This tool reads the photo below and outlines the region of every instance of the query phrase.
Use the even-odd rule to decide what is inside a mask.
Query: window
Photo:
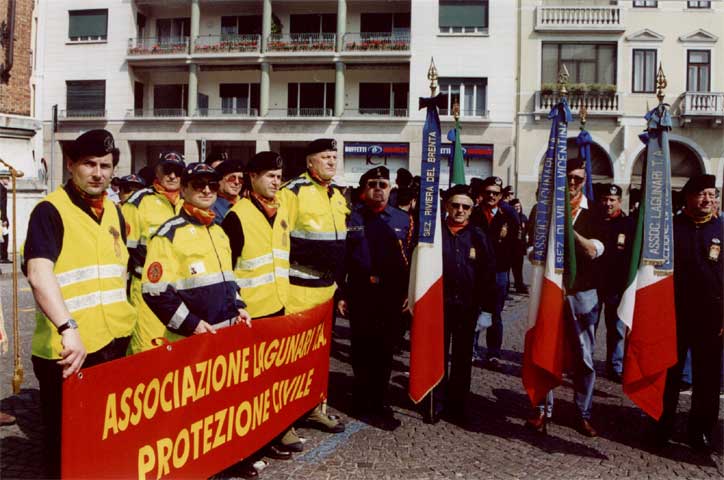
[[[654,0],[634,0],[633,3],[633,7],[638,8],[656,8],[658,5],[658,1]]]
[[[219,84],[219,95],[221,98],[222,114],[228,114],[236,113],[239,114],[254,115],[258,114],[260,99],[260,84],[256,83],[241,83],[237,84]]]
[[[710,51],[706,50],[687,50],[687,91],[692,92],[710,92],[710,75],[711,71],[710,56]]]
[[[441,115],[452,115],[452,108],[455,103],[460,103],[460,113],[461,117],[482,117],[486,116],[486,102],[487,78],[441,78],[439,82],[440,86],[440,93],[447,96],[448,107],[440,109]]]
[[[542,83],[557,83],[562,64],[566,66],[570,76],[569,83],[582,83],[591,84],[595,83],[606,84],[616,84],[616,44],[554,43],[543,43],[542,66]]]
[[[69,40],[75,42],[92,41],[107,40],[108,14],[108,9],[97,9],[95,10],[83,10],[69,11]]]
[[[288,116],[331,116],[334,110],[335,83],[288,83]]]
[[[360,18],[360,30],[362,34],[371,33],[410,34],[410,12],[405,13],[361,13]]]
[[[487,33],[488,29],[488,22],[489,4],[488,0],[439,0],[439,28],[441,33]]]
[[[169,19],[158,19],[156,24],[157,26],[157,35],[160,43],[176,43],[190,36],[190,18],[171,18]]]
[[[290,15],[290,34],[319,33],[336,33],[337,14],[299,14],[297,15]]]
[[[187,85],[183,84],[170,84],[166,85],[154,85],[154,115],[161,116],[185,116],[188,104]]]
[[[409,87],[409,83],[360,83],[359,98],[359,114],[385,115],[400,116],[407,116],[407,110]]]
[[[687,6],[688,8],[697,9],[707,9],[711,8],[711,1],[687,1]]]
[[[232,35],[254,35],[252,34],[260,35],[262,32],[262,17],[259,15],[250,15],[246,16],[221,16],[221,36]]]
[[[650,49],[633,49],[633,64],[632,73],[633,77],[632,86],[632,92],[637,93],[655,93],[657,54],[656,50]]]
[[[91,81],[66,81],[66,90],[67,94],[66,101],[66,115],[69,117],[105,117],[105,80],[93,80]]]

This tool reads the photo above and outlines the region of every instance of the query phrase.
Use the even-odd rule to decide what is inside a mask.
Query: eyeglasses
[[[585,177],[576,175],[568,175],[567,177],[569,182],[572,181],[577,184],[583,183],[583,182],[585,179]]]
[[[377,188],[384,189],[388,188],[391,184],[387,181],[383,180],[369,180],[367,183],[367,187],[373,189]]]
[[[161,173],[164,175],[169,175],[173,173],[177,176],[180,176],[184,168],[178,165],[168,164],[164,164],[162,165],[161,166]]]
[[[501,194],[501,192],[499,191],[485,190],[483,193],[486,195],[496,196],[500,196]]]
[[[452,209],[457,210],[461,208],[465,211],[467,211],[471,209],[473,205],[468,204],[464,204],[456,202],[451,202],[450,205]]]
[[[231,174],[224,177],[224,181],[232,183],[243,183],[243,175],[235,175]]]
[[[207,186],[211,192],[218,192],[219,188],[219,181],[209,181],[201,179],[190,180],[189,184],[191,188],[201,193]]]

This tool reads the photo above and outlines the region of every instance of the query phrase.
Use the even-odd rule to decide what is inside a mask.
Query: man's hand
[[[337,309],[340,315],[344,316],[342,317],[347,317],[348,311],[348,306],[346,300],[342,299],[340,299],[337,303]]]
[[[239,309],[238,310],[239,314],[236,318],[236,323],[244,323],[246,326],[251,328],[252,324],[251,319],[252,321],[250,314],[245,310],[241,308]]]
[[[201,320],[195,329],[193,333],[195,335],[206,333],[208,332],[209,333],[216,334],[216,332],[214,328],[207,322],[203,320]]]
[[[402,309],[402,313],[408,313],[412,315],[413,313],[411,308],[410,307],[409,302],[409,298],[406,297],[403,302]]]
[[[73,328],[68,328],[61,335],[61,342],[63,349],[60,353],[62,359],[56,362],[63,367],[63,378],[67,378],[74,374],[80,370],[86,358],[87,354],[85,347],[81,339],[79,331]]]

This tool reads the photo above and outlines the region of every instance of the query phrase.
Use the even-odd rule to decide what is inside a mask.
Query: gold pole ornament
[[[18,293],[17,240],[17,230],[16,226],[17,222],[16,179],[24,176],[23,172],[16,169],[6,162],[0,159],[0,164],[6,166],[10,171],[13,207],[12,212],[12,235],[13,243],[12,247],[13,257],[12,267],[13,307],[13,342],[15,355],[14,362],[14,374],[12,379],[13,393],[18,394],[23,381],[24,374],[21,362],[20,353],[18,305]]]
[[[438,87],[437,79],[438,81],[438,72],[435,66],[434,62],[434,58],[431,57],[431,61],[430,66],[427,73],[427,77],[430,82],[431,95],[433,98]]]
[[[568,94],[567,87],[569,80],[570,75],[565,64],[561,64],[561,69],[559,73],[559,78],[558,82],[559,88],[559,93],[563,98]]]
[[[587,110],[585,106],[581,106],[579,110],[580,121],[581,125],[581,129],[584,129],[587,119]]]
[[[658,99],[660,104],[664,102],[663,101],[665,96],[664,90],[667,86],[667,81],[663,70],[662,63],[660,63],[656,79],[657,88],[656,95]]]
[[[452,109],[452,113],[455,121],[458,121],[460,116],[460,107],[459,102],[455,102],[453,105]]]

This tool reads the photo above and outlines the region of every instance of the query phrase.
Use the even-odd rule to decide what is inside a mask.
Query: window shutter
[[[77,38],[92,37],[96,37],[107,38],[108,11],[105,9],[100,10],[82,10],[69,12],[69,38],[73,39]]]
[[[68,112],[84,112],[102,114],[105,109],[105,80],[98,81],[66,81],[67,91],[66,108]]]

